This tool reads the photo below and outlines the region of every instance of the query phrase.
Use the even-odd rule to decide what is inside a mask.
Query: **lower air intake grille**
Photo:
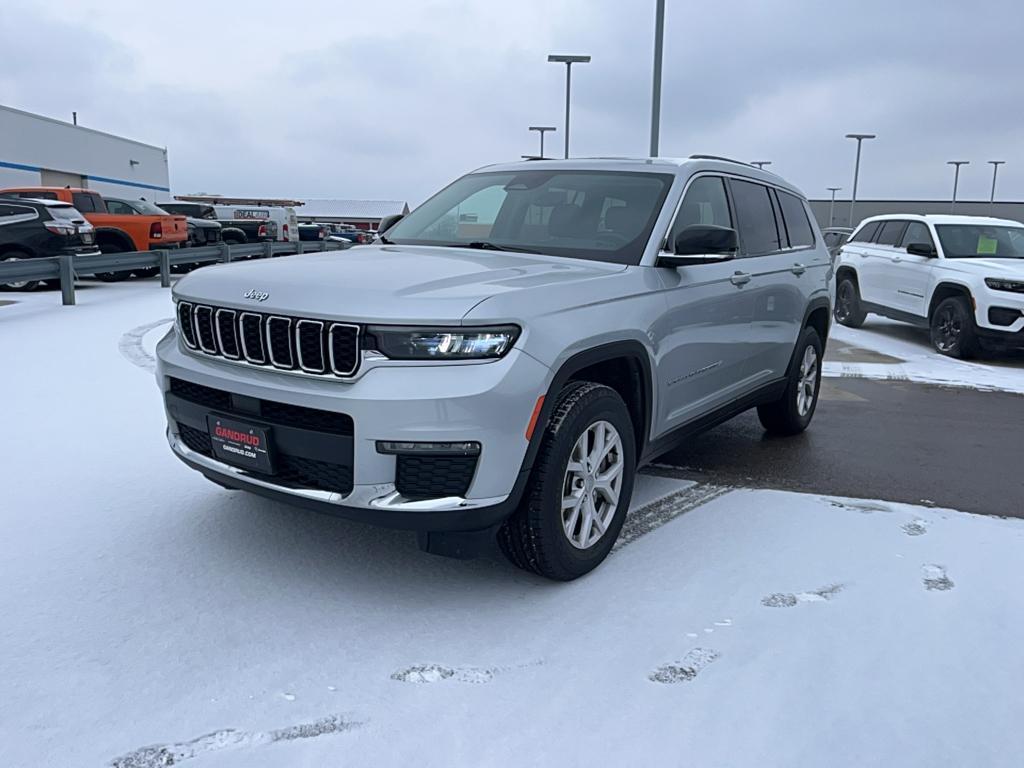
[[[474,474],[478,456],[437,456],[399,455],[397,459],[396,488],[401,495],[410,499],[425,499],[451,496],[464,497],[468,490]]]
[[[179,434],[182,441],[189,449],[195,452],[209,457],[213,457],[212,441],[208,433],[188,426],[179,422],[178,425]]]

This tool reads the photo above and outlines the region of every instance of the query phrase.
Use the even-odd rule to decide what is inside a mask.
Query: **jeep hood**
[[[476,304],[495,295],[545,286],[571,284],[612,275],[627,269],[622,265],[592,261],[506,252],[421,246],[377,245],[323,253],[298,255],[231,263],[202,268],[181,279],[174,288],[175,298],[266,313],[391,324],[420,323],[458,323]],[[269,294],[264,301],[243,298],[249,291],[256,295]]]

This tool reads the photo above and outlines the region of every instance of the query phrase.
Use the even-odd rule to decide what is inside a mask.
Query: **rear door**
[[[884,224],[880,220],[865,224],[848,243],[843,246],[844,263],[855,269],[861,300],[880,303],[882,296],[882,278],[880,272],[881,263],[876,252],[875,239]]]
[[[742,260],[727,260],[719,262],[658,270],[666,288],[667,311],[651,333],[658,353],[657,370],[659,432],[675,428],[735,399],[750,389],[747,359],[752,308],[745,285],[749,278]],[[680,230],[690,225],[715,225],[736,228],[735,217],[730,205],[725,180],[718,174],[697,175],[690,181],[666,242],[671,244]]]
[[[900,305],[899,295],[901,290],[897,274],[906,252],[899,247],[909,222],[904,219],[887,219],[882,222],[871,248],[868,279],[869,293],[865,293],[862,282],[861,296],[865,300],[888,308],[897,309]]]

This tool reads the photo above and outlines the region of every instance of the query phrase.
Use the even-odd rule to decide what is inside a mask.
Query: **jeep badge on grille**
[[[243,298],[254,300],[258,302],[263,302],[269,298],[269,293],[252,289],[243,294]]]

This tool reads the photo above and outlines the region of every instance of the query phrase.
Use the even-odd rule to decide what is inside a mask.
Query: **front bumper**
[[[992,345],[1010,348],[1024,348],[1024,294],[989,289],[980,294],[976,302],[975,322],[978,335]],[[1003,318],[1016,314],[1016,319],[1008,325],[1005,321],[995,322],[997,313]]]
[[[157,346],[157,378],[165,397],[168,419],[168,439],[173,452],[184,462],[216,482],[296,504],[391,527],[429,531],[475,530],[492,526],[511,512],[528,445],[524,434],[537,399],[550,381],[550,369],[516,349],[499,361],[476,364],[367,366],[354,381],[306,377],[198,357],[181,349],[172,331]],[[179,430],[179,421],[197,429],[205,415],[190,411],[169,391],[172,378],[250,398],[346,415],[352,419],[351,442],[337,442],[340,438],[295,430],[283,436],[293,445],[316,444],[338,456],[338,461],[351,464],[351,492],[341,493],[310,487],[293,487],[231,466],[191,448]],[[380,440],[406,442],[477,442],[482,446],[469,487],[463,495],[406,499],[396,488],[397,457],[377,452],[376,442]]]

